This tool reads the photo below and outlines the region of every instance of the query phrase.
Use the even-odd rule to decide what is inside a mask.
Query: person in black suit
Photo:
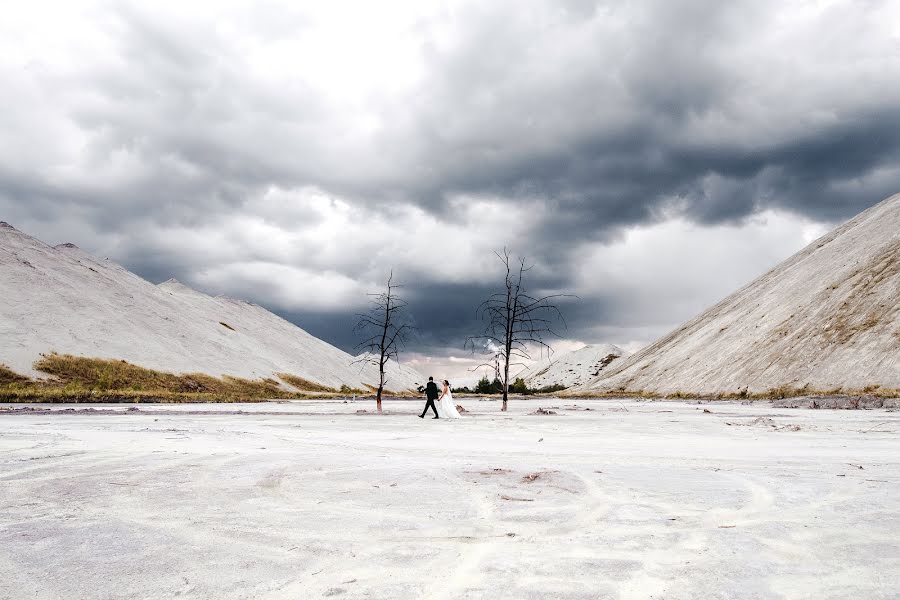
[[[439,397],[438,389],[432,378],[434,377],[429,377],[429,380],[425,390],[426,398],[426,404],[422,414],[418,416],[422,419],[430,407],[434,413],[434,420],[439,418],[435,404],[435,400]]]

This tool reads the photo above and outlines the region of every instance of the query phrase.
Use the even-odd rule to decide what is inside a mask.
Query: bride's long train
[[[461,418],[461,416],[457,410],[453,399],[452,392],[449,390],[437,404],[438,413],[441,418],[456,419]]]

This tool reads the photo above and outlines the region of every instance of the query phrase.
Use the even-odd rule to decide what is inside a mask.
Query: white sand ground
[[[272,403],[260,405],[144,406],[137,413],[113,406],[119,414],[0,414],[0,598],[583,598],[662,599],[850,598],[857,599],[900,598],[900,412],[784,410],[758,405],[596,401],[512,401],[510,414],[499,414],[497,402],[461,401],[473,413],[458,422],[415,419],[419,403],[387,402],[388,415],[355,414],[372,403]],[[537,405],[561,407],[557,416],[528,416]],[[591,411],[564,410],[572,402]],[[751,425],[760,416],[776,424]],[[534,472],[543,473],[531,483],[523,478]]]

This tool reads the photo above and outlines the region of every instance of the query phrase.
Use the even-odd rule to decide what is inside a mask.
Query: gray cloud
[[[799,247],[793,235],[809,222],[835,223],[900,189],[900,65],[893,3],[696,2],[617,3],[537,1],[387,8],[357,7],[365,15],[348,15],[273,3],[227,10],[215,3],[172,14],[147,3],[72,6],[61,30],[25,7],[8,18],[0,72],[9,90],[0,120],[0,216],[49,241],[72,241],[118,260],[154,281],[174,275],[209,290],[252,297],[346,348],[352,345],[345,328],[349,298],[377,284],[389,263],[414,284],[412,309],[423,328],[417,348],[440,353],[470,332],[474,307],[490,286],[490,249],[506,244],[535,259],[534,286],[551,291],[579,286],[577,263],[587,251],[628,244],[628,230],[681,219],[705,228],[740,227],[760,214],[785,211],[797,220],[778,241],[786,253]],[[711,290],[698,290],[684,308],[631,311],[643,289],[593,289],[569,308],[571,337],[588,341],[645,337],[713,299]],[[336,286],[331,307],[327,289],[306,309],[289,301],[298,288],[259,285],[253,269],[285,275],[288,268],[324,287]],[[734,267],[746,280],[765,266],[747,261]],[[422,236],[461,248],[456,253],[421,243]]]

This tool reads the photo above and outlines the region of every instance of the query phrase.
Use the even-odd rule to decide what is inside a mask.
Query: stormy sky
[[[343,349],[353,350],[352,317],[394,269],[418,329],[406,359],[427,374],[465,379],[474,359],[462,348],[466,336],[478,332],[474,307],[502,281],[494,250],[506,247],[535,265],[528,278],[534,292],[577,294],[561,303],[568,325],[554,345],[560,350],[606,341],[634,350],[765,271],[838,223],[900,189],[900,3],[873,1],[594,2],[589,0],[416,2],[41,2],[7,4],[0,22],[0,218],[49,243],[71,242],[122,264],[155,283],[174,276],[200,290],[254,300]]]

